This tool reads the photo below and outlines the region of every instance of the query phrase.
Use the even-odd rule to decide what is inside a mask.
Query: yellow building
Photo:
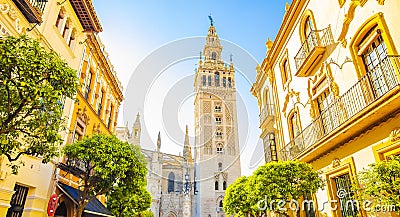
[[[80,135],[89,135],[94,132],[113,133],[122,96],[121,86],[101,42],[96,33],[103,31],[90,0],[43,1],[39,0],[0,0],[0,36],[13,35],[15,36],[25,34],[40,41],[44,47],[56,51],[68,63],[71,68],[76,69],[79,73],[81,84],[90,81],[89,85],[85,85],[86,91],[81,89],[77,96],[79,103],[67,98],[64,104],[64,114],[67,118],[67,130],[60,132],[64,140],[64,144]],[[47,204],[51,194],[59,191],[56,187],[57,175],[54,163],[42,164],[40,158],[26,156],[22,156],[25,165],[20,168],[18,175],[12,175],[5,158],[0,158],[0,216],[20,216],[24,217],[47,216]],[[83,131],[79,131],[82,117],[87,117]],[[90,100],[85,100],[86,93],[90,95]],[[88,79],[88,74],[93,75],[92,80]],[[90,60],[93,60],[90,67]],[[58,162],[59,158],[53,161]]]
[[[274,41],[267,41],[268,50],[261,66],[257,66],[257,77],[251,91],[258,100],[260,111],[260,123],[267,161],[296,159],[312,164],[315,170],[320,171],[327,184],[326,190],[320,190],[313,197],[319,212],[301,212],[302,216],[324,215],[333,216],[366,216],[367,214],[362,208],[354,210],[341,206],[354,198],[350,183],[358,173],[372,163],[387,159],[388,156],[400,154],[400,74],[398,50],[400,49],[400,31],[398,24],[399,1],[369,0],[323,0],[293,0],[290,6],[286,4],[286,11],[279,31]],[[374,214],[390,216],[390,212]],[[309,194],[306,199],[312,199]]]
[[[104,134],[115,134],[119,107],[123,99],[122,86],[118,79],[100,38],[94,33],[87,33],[86,45],[83,52],[80,66],[78,72],[78,76],[80,79],[80,87],[77,94],[70,124],[68,130],[68,136],[67,145],[81,139],[85,136],[101,133]],[[72,217],[74,213],[74,203],[76,200],[73,195],[77,194],[77,191],[79,179],[70,173],[61,170],[57,176],[58,181],[56,194],[61,195],[59,202],[60,203],[56,215],[68,217]],[[90,214],[90,216],[111,216],[111,213],[100,204],[99,200],[105,204],[105,197],[101,196],[88,204],[86,207],[90,207],[101,206],[101,209],[92,209],[88,208],[84,212]]]

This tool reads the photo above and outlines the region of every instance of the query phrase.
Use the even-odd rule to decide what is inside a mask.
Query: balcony
[[[272,129],[273,127],[273,123],[275,115],[274,104],[264,104],[259,116],[260,118],[260,128],[262,129],[266,128],[268,129]]]
[[[321,30],[314,30],[310,32],[302,44],[302,45],[295,57],[295,63],[297,71],[295,75],[300,77],[304,77],[311,76],[314,69],[321,59],[326,50],[326,47],[334,43],[334,41],[330,26],[326,28]]]
[[[28,21],[28,22],[33,23],[41,23],[43,22],[41,17],[45,7],[48,0],[12,0],[15,4],[24,15]]]
[[[400,58],[396,57],[386,57],[382,62],[370,71],[367,72],[360,80],[322,112],[318,117],[299,134],[280,150],[282,160],[300,159],[307,162],[317,158],[336,146],[344,143],[365,131],[365,130],[379,122],[385,117],[397,111],[400,106],[400,89],[399,74],[400,68],[399,62]]]

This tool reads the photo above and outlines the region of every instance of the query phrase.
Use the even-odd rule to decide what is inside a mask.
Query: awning
[[[82,216],[89,217],[97,217],[102,216],[109,217],[113,217],[113,214],[96,198],[92,200],[86,205],[86,206],[84,210],[84,215]],[[78,194],[78,190],[70,186],[66,185],[62,183],[58,183],[58,185],[59,189],[71,199],[75,203],[77,203]]]

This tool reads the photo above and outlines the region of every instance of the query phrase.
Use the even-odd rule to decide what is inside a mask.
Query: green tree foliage
[[[10,162],[15,162],[23,154],[42,157],[44,163],[56,156],[58,150],[58,146],[62,141],[61,137],[58,132],[64,123],[62,118],[63,106],[62,102],[65,97],[74,97],[77,89],[77,80],[76,71],[70,68],[65,61],[60,58],[60,56],[53,51],[48,51],[40,45],[38,41],[28,38],[27,36],[15,37],[8,37],[0,38],[0,154],[6,156]]]
[[[154,213],[153,213],[149,210],[144,210],[146,211],[142,211],[140,214],[140,217],[154,217]]]
[[[227,188],[223,203],[224,204],[223,208],[225,213],[229,215],[234,215],[240,217],[246,217],[250,212],[251,214],[251,206],[250,202],[249,197],[252,192],[252,189],[250,188],[249,181],[248,181],[250,177],[247,177],[244,176],[240,177],[232,184]]]
[[[288,207],[291,201],[298,201],[303,195],[306,192],[313,194],[324,185],[322,180],[309,164],[297,161],[281,161],[279,162],[270,162],[260,167],[248,178],[241,177],[233,184],[228,187],[226,195],[224,199],[224,208],[228,214],[243,216],[259,216],[270,211],[280,215],[288,216],[291,211]]]
[[[377,206],[385,206],[389,208],[394,206],[395,210],[392,209],[392,211],[400,212],[400,156],[396,156],[398,157],[393,157],[387,161],[383,161],[375,163],[370,165],[370,168],[363,171],[359,173],[359,183],[358,192],[362,200],[371,200],[371,207],[367,207],[373,212]]]
[[[146,180],[147,168],[145,167],[146,163],[145,159],[138,146],[131,146],[132,150],[136,157],[135,162],[131,162],[131,166],[138,168],[134,170],[128,170],[125,177],[119,181],[117,186],[111,191],[107,194],[108,198],[107,203],[108,207],[113,213],[117,217],[145,216],[150,216],[151,212],[147,213],[146,210],[150,207],[151,201],[151,197],[150,193],[146,190]]]
[[[147,174],[144,157],[139,157],[142,155],[133,150],[128,143],[121,141],[114,136],[110,136],[99,134],[92,137],[86,137],[82,140],[64,147],[64,153],[67,159],[66,164],[60,164],[61,168],[73,174],[81,179],[79,189],[79,198],[77,212],[77,216],[80,217],[84,209],[88,202],[96,197],[120,189],[127,189],[131,190],[134,187],[142,186],[145,182],[143,177]],[[146,196],[140,189],[136,191]]]

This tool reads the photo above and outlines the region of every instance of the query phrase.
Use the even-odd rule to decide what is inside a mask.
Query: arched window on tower
[[[215,60],[216,60],[216,52],[212,52],[212,59]]]
[[[174,186],[175,180],[175,176],[173,172],[170,172],[168,178],[168,193],[174,192]]]
[[[218,171],[222,171],[222,163],[220,161],[218,164]]]
[[[223,77],[223,87],[227,87],[226,81],[226,77]]]
[[[208,77],[208,86],[211,86],[212,84],[212,79],[210,75]]]
[[[215,181],[215,190],[219,190],[219,185],[218,181]]]
[[[227,186],[227,182],[225,181],[223,181],[223,190],[226,190]]]
[[[217,146],[217,153],[219,154],[223,154],[223,145],[220,143],[218,143]]]
[[[206,86],[206,75],[203,75],[202,78],[202,86]]]
[[[219,72],[216,72],[215,75],[215,86],[219,87],[220,85],[220,77]]]
[[[228,77],[228,87],[231,88],[232,86],[232,81],[230,77]]]

